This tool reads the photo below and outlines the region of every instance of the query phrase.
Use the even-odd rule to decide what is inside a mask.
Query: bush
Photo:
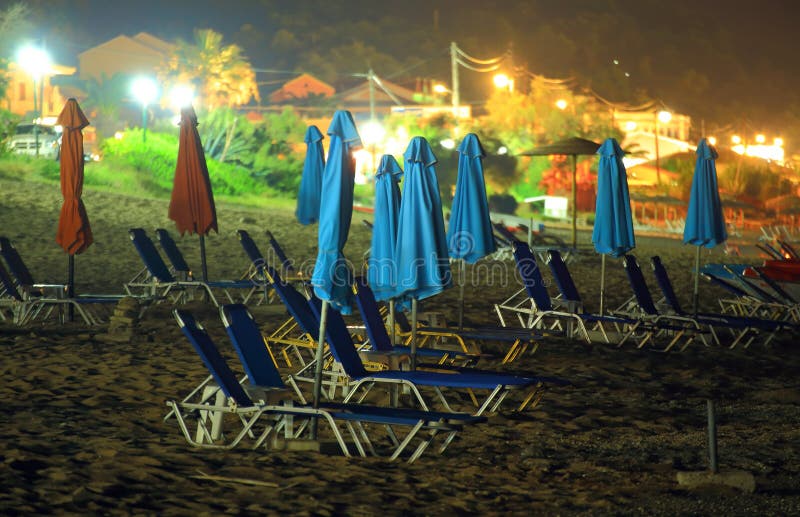
[[[493,194],[488,198],[488,202],[490,211],[507,214],[514,214],[517,208],[518,204],[515,198],[509,194]]]

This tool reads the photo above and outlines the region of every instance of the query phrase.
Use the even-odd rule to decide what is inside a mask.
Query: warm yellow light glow
[[[562,110],[566,109],[566,108],[568,104],[566,100],[562,99],[558,99],[555,104],[558,109]]]
[[[717,140],[715,137],[711,136],[707,138],[708,143],[713,146],[716,145],[717,141]]]
[[[777,138],[774,138],[773,143],[775,146],[782,147],[784,143],[782,138],[779,137],[775,137]]]
[[[496,74],[493,78],[494,85],[499,88],[506,88],[510,86],[511,82],[510,78],[506,74],[500,73],[501,74]]]
[[[124,133],[121,131],[116,131],[114,135],[114,137],[116,140],[120,140],[124,137]]]
[[[657,115],[658,121],[665,124],[670,122],[672,118],[672,114],[669,111],[663,110],[657,113]]]
[[[42,49],[30,46],[26,46],[19,51],[17,58],[21,67],[35,79],[33,80],[39,80],[42,76],[50,71],[51,67],[51,63],[49,55]]]
[[[627,121],[625,125],[626,131],[632,131],[636,129],[637,127],[637,123],[634,121]]]
[[[731,138],[732,143],[737,145],[740,144],[741,144],[742,140],[740,136],[736,135],[733,135]]]
[[[438,83],[433,86],[433,91],[438,94],[443,94],[448,92],[449,90],[442,84]]]
[[[764,135],[762,134],[757,134],[755,137],[755,139],[756,143],[761,144],[763,144],[765,141],[766,140]]]
[[[141,77],[134,80],[131,87],[133,94],[139,103],[145,106],[153,102],[156,98],[158,94],[158,88],[156,82],[152,79],[148,77]]]

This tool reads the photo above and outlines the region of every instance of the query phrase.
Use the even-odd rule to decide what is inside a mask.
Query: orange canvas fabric
[[[57,120],[57,124],[63,127],[60,161],[60,173],[61,189],[64,200],[61,210],[56,237],[56,242],[70,255],[80,254],[92,244],[93,238],[90,223],[83,203],[81,199],[84,176],[84,153],[82,129],[90,124],[77,102],[74,98],[69,98]]]
[[[168,215],[176,224],[177,229],[181,235],[187,233],[192,234],[207,235],[211,230],[218,231],[215,205],[204,153],[197,128],[198,122],[194,109],[190,106],[181,110],[180,135],[177,163]]]

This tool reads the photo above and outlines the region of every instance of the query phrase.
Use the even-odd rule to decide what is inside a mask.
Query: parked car
[[[15,154],[20,154],[34,156],[37,154],[36,149],[37,137],[39,148],[38,153],[39,157],[58,160],[60,156],[61,133],[51,126],[29,123],[22,123],[17,125],[14,135],[9,138],[8,145],[10,151]]]

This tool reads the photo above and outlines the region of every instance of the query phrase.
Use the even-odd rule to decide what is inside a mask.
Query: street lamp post
[[[142,105],[142,128],[143,128],[142,143],[146,142],[147,124],[147,106],[155,100],[158,93],[158,89],[155,81],[147,77],[143,77],[135,80],[132,85],[132,90],[135,97]]]
[[[33,84],[33,102],[34,120],[35,156],[39,158],[39,136],[38,125],[42,120],[36,121],[43,118],[44,76],[50,69],[50,59],[48,54],[40,48],[28,46],[20,50],[18,57],[19,62],[23,69],[31,75]],[[37,83],[40,90],[37,107]]]

